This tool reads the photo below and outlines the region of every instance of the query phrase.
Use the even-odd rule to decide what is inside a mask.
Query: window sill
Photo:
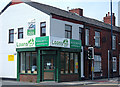
[[[95,48],[102,48],[99,46],[95,46]]]
[[[90,47],[92,45],[85,45],[86,47]]]
[[[102,73],[102,71],[94,71],[94,73]]]
[[[36,75],[38,74],[30,73],[20,73],[20,75]]]
[[[117,49],[112,49],[114,51]]]
[[[8,44],[13,44],[15,42],[8,42]]]
[[[113,73],[116,73],[117,71],[118,70],[113,70]]]
[[[63,75],[75,75],[79,73],[63,73],[65,74],[60,74]]]

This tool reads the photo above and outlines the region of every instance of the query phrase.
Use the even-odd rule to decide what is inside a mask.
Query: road
[[[57,82],[43,82],[37,83],[23,82],[14,81],[4,80],[0,81],[0,86],[2,82],[2,87],[120,87],[120,78],[113,78],[109,80],[105,79],[93,80],[94,81],[89,80],[81,81],[67,82],[55,83]]]
[[[21,86],[17,85],[5,85],[1,87],[120,87],[120,86],[116,85],[101,85],[97,84],[95,85],[85,85],[73,86],[59,86],[61,85],[57,86],[53,85],[55,86],[47,86],[43,85],[45,86],[39,85],[41,86],[35,85],[25,85]]]

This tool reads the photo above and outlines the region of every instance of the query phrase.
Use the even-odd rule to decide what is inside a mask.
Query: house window
[[[18,28],[18,39],[22,39],[23,37],[23,28]]]
[[[41,34],[40,36],[46,36],[46,22],[42,22],[40,26],[41,31],[40,35]]]
[[[71,39],[72,37],[72,26],[68,25],[65,25],[65,38],[67,38]]]
[[[9,43],[14,43],[14,29],[10,29],[9,32]]]
[[[117,61],[116,57],[113,57],[113,72],[116,72],[117,70]]]
[[[97,55],[95,55],[94,58],[94,71],[96,72],[100,72],[101,70],[101,56]]]
[[[100,32],[95,31],[95,46],[100,47]]]
[[[86,29],[85,32],[85,44],[88,45],[89,45],[89,29]]]
[[[113,50],[116,49],[116,37],[117,36],[113,35],[112,40],[112,48]]]
[[[83,28],[79,27],[79,40],[83,39],[82,38],[82,29]]]

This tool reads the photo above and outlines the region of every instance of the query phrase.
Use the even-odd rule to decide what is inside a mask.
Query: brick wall
[[[101,60],[102,66],[101,64],[102,70],[102,72],[94,73],[94,76],[97,77],[102,77],[100,76],[105,77],[107,77],[108,73],[107,74],[108,70],[108,48],[110,51],[111,47],[111,30],[109,29],[102,28],[94,26],[86,25],[84,26],[88,26],[90,28],[89,31],[90,29],[89,40],[90,45],[89,46],[93,46],[94,47],[95,55],[101,55]],[[84,53],[85,69],[84,67],[85,71],[84,71],[85,73],[85,78],[91,78],[91,63],[87,58],[87,50],[88,46],[87,46],[85,46],[85,29],[84,30],[83,34],[84,36],[82,36],[82,40],[84,41],[83,45],[84,47]],[[120,33],[113,31],[113,34],[116,35],[116,50],[113,51],[113,56],[117,57],[117,72],[115,72],[114,71],[113,76],[118,76],[119,70],[119,47],[120,49],[118,42],[120,42],[119,37],[120,37]],[[99,47],[95,47],[95,41],[94,37],[95,35],[95,31],[97,31],[97,29],[100,33],[100,49]]]
[[[20,75],[20,81],[27,82],[35,82],[36,84],[37,80],[37,75]]]
[[[79,81],[79,75],[77,74],[71,74],[65,75],[66,74],[62,75],[61,75],[60,79],[62,80],[60,81]]]

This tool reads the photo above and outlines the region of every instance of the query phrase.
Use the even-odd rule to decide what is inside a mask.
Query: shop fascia
[[[73,48],[80,49],[81,47],[81,41],[79,40],[70,39],[64,38],[55,37],[49,36],[51,37],[48,36],[44,36],[46,37],[36,37],[22,40],[22,39],[17,40],[16,43],[16,48],[23,48],[38,47],[50,47],[48,46],[57,47],[69,48]]]

